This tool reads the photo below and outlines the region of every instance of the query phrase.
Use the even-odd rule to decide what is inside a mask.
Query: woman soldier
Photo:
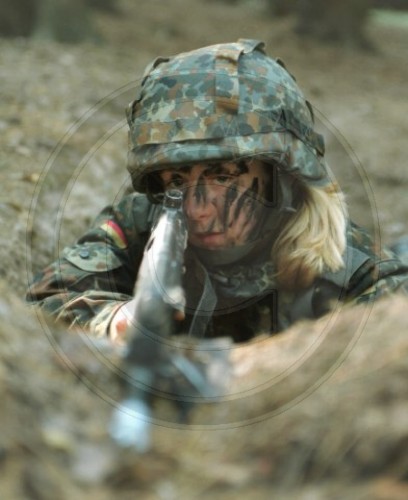
[[[348,219],[343,195],[326,165],[323,138],[314,131],[312,108],[282,63],[267,56],[262,41],[240,40],[236,43],[214,45],[168,58],[158,58],[145,72],[139,96],[128,108],[130,148],[127,165],[135,192],[126,196],[116,205],[104,209],[88,232],[74,245],[64,250],[62,257],[36,276],[29,290],[28,299],[54,315],[98,335],[108,335],[114,342],[121,343],[133,310],[132,293],[145,246],[157,214],[156,208],[166,190],[176,188],[183,192],[188,234],[183,282],[187,301],[184,315],[177,323],[177,332],[208,337],[226,336],[244,342],[263,330],[272,333],[281,331],[300,318],[315,318],[325,313],[338,302],[353,303],[367,301],[403,287],[408,282],[408,270],[391,251],[375,254],[370,236]]]

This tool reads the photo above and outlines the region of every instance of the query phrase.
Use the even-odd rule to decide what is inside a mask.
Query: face
[[[184,204],[189,233],[189,244],[208,249],[222,249],[244,244],[251,239],[265,205],[264,199],[269,176],[263,163],[257,160],[235,162],[225,162],[214,164],[196,164],[176,170],[164,170],[160,172],[165,191],[174,188],[184,191]]]

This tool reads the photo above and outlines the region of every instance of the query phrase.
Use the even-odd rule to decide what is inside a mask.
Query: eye
[[[179,188],[183,186],[185,182],[184,178],[180,175],[175,174],[172,177],[166,184],[166,189]]]
[[[231,181],[232,177],[230,175],[220,174],[214,176],[214,181],[218,184],[223,185],[227,184]]]

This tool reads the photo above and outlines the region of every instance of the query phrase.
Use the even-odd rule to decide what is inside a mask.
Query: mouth
[[[210,249],[214,248],[218,248],[224,245],[224,233],[220,232],[211,232],[209,233],[198,233],[191,235],[190,240],[194,245]]]

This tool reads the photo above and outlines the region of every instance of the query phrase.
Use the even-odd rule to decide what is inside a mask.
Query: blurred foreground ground
[[[301,323],[283,335],[230,350],[232,365],[229,402],[197,409],[193,427],[165,426],[166,418],[153,427],[153,450],[143,457],[117,449],[105,432],[118,391],[114,375],[115,355],[61,328],[50,327],[26,310],[22,299],[30,275],[52,259],[61,247],[77,238],[97,211],[127,189],[124,109],[146,64],[155,57],[241,37],[263,39],[270,54],[283,59],[316,109],[334,172],[348,194],[352,216],[388,243],[408,231],[406,154],[408,86],[408,27],[374,19],[368,30],[378,50],[364,53],[301,41],[290,32],[291,19],[275,20],[266,17],[255,1],[236,6],[190,0],[144,1],[123,3],[122,18],[98,13],[98,24],[104,43],[72,46],[23,40],[0,40],[2,78],[0,106],[1,271],[0,386],[3,400],[0,449],[2,499],[134,498],[135,494],[147,499],[199,498],[402,499],[408,498],[408,339],[407,299],[396,296],[382,301],[374,307],[343,311],[314,323]]]

